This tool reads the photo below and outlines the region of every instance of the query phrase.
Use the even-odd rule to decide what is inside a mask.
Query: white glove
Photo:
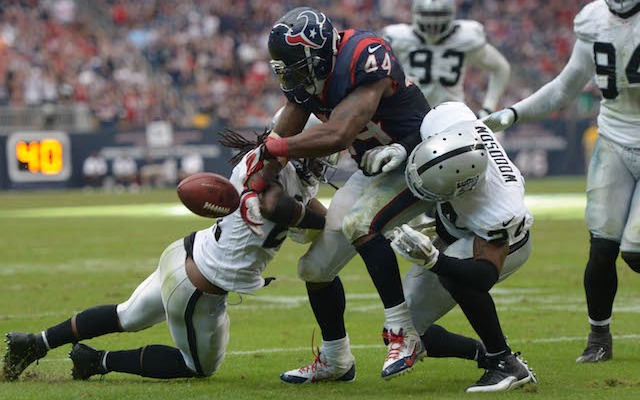
[[[504,130],[510,127],[516,120],[516,114],[514,110],[510,107],[492,113],[485,117],[480,120],[482,122],[494,132],[499,132]]]
[[[481,119],[486,117],[490,115],[493,111],[490,110],[486,108],[481,108],[476,114],[478,119]]]
[[[437,263],[439,252],[432,243],[429,237],[415,230],[405,223],[400,227],[394,228],[391,235],[391,246],[396,252],[409,261],[426,269],[430,269]]]
[[[375,175],[381,172],[388,172],[396,168],[406,160],[407,156],[407,151],[400,143],[394,143],[389,145],[376,147],[365,152],[360,162],[360,166],[366,175]]]
[[[264,237],[264,233],[261,226],[265,223],[260,211],[260,200],[257,193],[251,189],[246,191],[241,194],[240,208],[241,216],[251,231],[260,237]]]

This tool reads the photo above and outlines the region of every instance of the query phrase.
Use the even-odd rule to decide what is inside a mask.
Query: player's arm
[[[538,120],[567,105],[580,93],[595,73],[595,67],[592,52],[592,44],[578,38],[574,46],[570,59],[558,76],[528,97],[510,107],[493,113],[481,120],[495,132],[506,129],[516,122]]]
[[[507,87],[509,81],[511,68],[507,59],[491,44],[486,43],[483,46],[469,53],[469,62],[487,72],[489,78],[485,97],[481,108],[488,114],[496,110],[500,99]]]
[[[441,254],[433,244],[429,237],[405,224],[399,228],[395,228],[391,234],[391,245],[393,249],[405,258],[414,263],[437,274],[463,284],[467,287],[475,290],[488,291],[497,282],[508,252],[509,246],[507,241],[490,241],[478,236],[474,236],[473,251],[473,258],[467,259],[462,259]]]
[[[270,155],[280,157],[316,157],[325,156],[348,148],[374,115],[381,98],[392,94],[394,90],[393,80],[389,78],[383,78],[372,83],[360,85],[337,105],[333,110],[329,119],[325,122],[309,128],[294,136],[267,143],[266,147]]]
[[[309,118],[310,114],[304,107],[291,101],[287,101],[272,130],[275,133],[281,137],[289,137],[300,133],[303,129]]]
[[[278,184],[272,184],[260,197],[260,212],[263,217],[281,226],[314,229],[321,229],[324,227],[326,210],[322,204],[318,202],[322,208],[318,208],[317,205],[310,202],[306,205],[292,197],[286,194],[282,187]]]

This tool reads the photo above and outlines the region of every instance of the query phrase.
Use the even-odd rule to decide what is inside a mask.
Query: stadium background
[[[4,0],[0,6],[0,189],[83,186],[82,163],[89,154],[100,151],[110,165],[117,155],[132,155],[139,167],[148,162],[178,169],[181,156],[196,151],[203,157],[206,169],[226,174],[231,170],[226,163],[229,154],[217,145],[216,132],[225,127],[259,131],[284,101],[268,65],[266,39],[270,25],[290,7],[311,4],[323,10],[338,28],[379,29],[389,23],[411,21],[410,1],[381,0],[301,1],[216,0],[154,1],[97,0],[93,1],[56,0]],[[512,65],[511,82],[501,104],[506,106],[524,97],[557,75],[569,57],[574,40],[572,19],[587,1],[551,2],[541,7],[538,1],[459,0],[457,18],[476,19],[484,24],[488,40],[507,56]],[[571,106],[538,123],[520,124],[506,135],[504,146],[526,176],[583,175],[585,170],[583,134],[595,122],[599,92],[590,85]],[[466,102],[477,111],[486,87],[486,75],[471,68],[466,75]],[[18,158],[15,145],[51,137],[50,132],[57,132],[53,150],[42,146]],[[33,157],[41,164],[50,163],[50,171],[28,161]],[[50,159],[60,157],[58,164]]]

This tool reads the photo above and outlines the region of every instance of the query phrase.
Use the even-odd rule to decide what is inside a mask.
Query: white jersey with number
[[[610,12],[604,0],[597,0],[585,6],[576,17],[574,21],[574,30],[577,37],[570,60],[559,75],[530,96],[514,105],[519,121],[526,121],[539,119],[562,107],[567,105],[577,97],[592,78],[603,94],[597,122],[599,134],[622,146],[630,148],[640,148],[640,137],[638,129],[640,125],[640,12],[624,20]]]
[[[287,229],[265,219],[262,229],[266,235],[262,238],[249,230],[238,209],[234,213],[219,219],[214,227],[198,231],[195,237],[193,253],[194,260],[201,272],[209,281],[226,290],[242,293],[248,293],[260,288],[265,284],[262,275],[268,262],[272,260],[276,252],[287,236]],[[278,181],[283,187],[284,193],[301,201],[305,204],[317,194],[318,185],[308,186],[301,181],[291,163],[287,163],[278,175]],[[241,193],[246,175],[246,165],[244,157],[234,169],[230,180]],[[216,239],[216,230],[219,230],[219,237]]]
[[[616,16],[610,12],[604,0],[589,3],[576,17],[574,23],[574,30],[579,39],[592,44],[591,60],[595,60],[594,73],[595,84],[600,88],[603,96],[598,121],[599,131],[619,144],[636,148],[640,146],[640,12],[629,18],[625,19]]]
[[[473,190],[464,193],[446,203],[439,203],[437,208],[439,216],[449,234],[458,239],[475,235],[487,240],[507,240],[510,245],[517,243],[525,237],[533,222],[533,217],[524,202],[524,179],[518,169],[508,157],[506,152],[491,130],[478,120],[473,113],[466,105],[456,102],[447,102],[433,108],[426,116],[421,128],[422,138],[459,124],[473,124],[477,134],[487,149],[489,160],[486,173]]]
[[[470,53],[483,47],[486,43],[486,39],[483,27],[480,23],[470,20],[455,20],[452,32],[436,44],[429,43],[416,33],[410,24],[395,24],[385,27],[382,32],[382,36],[389,42],[403,67],[409,79],[419,86],[432,107],[445,101],[464,101],[463,87],[465,71],[465,61]]]
[[[481,122],[476,119],[472,111],[462,103],[448,102],[437,106],[428,113],[421,128],[423,138],[458,124],[471,124],[476,128],[476,132],[487,148],[489,159],[486,173],[473,190],[464,193],[448,202],[437,204],[438,216],[450,237],[442,237],[448,244],[439,248],[445,255],[460,259],[474,258],[474,240],[475,236],[490,240],[507,240],[510,246],[509,252],[500,271],[500,282],[522,267],[531,254],[531,241],[527,234],[534,219],[524,203],[524,181],[520,173],[510,160],[493,133]],[[403,280],[405,297],[410,309],[414,326],[421,334],[453,308],[456,302],[442,284],[438,275],[417,265],[413,265]]]

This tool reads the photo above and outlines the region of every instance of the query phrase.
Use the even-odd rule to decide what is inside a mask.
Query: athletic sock
[[[346,337],[346,329],[344,321],[345,302],[346,304],[344,289],[339,277],[336,277],[330,284],[317,290],[311,290],[309,284],[307,284],[307,290],[310,304],[321,330],[323,340],[330,341],[341,339]]]
[[[133,374],[145,377],[164,379],[195,377],[196,373],[189,369],[186,364],[179,349],[162,345],[150,345],[133,350],[111,351],[107,353],[104,361],[104,365],[109,372],[119,372]]]
[[[405,301],[402,287],[402,283],[397,261],[396,256],[388,240],[381,234],[377,234],[373,238],[360,246],[356,248],[364,262],[375,286],[379,294],[385,309],[391,308],[400,304]]]
[[[477,360],[479,355],[478,351],[481,347],[479,341],[475,339],[450,332],[438,325],[432,324],[421,337],[426,349],[428,357],[440,358],[445,357],[453,357],[471,360]]]

